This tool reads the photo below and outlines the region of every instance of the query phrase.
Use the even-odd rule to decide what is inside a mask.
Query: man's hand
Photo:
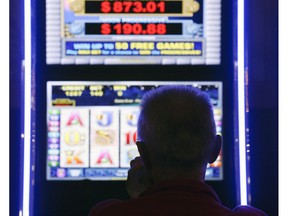
[[[142,161],[140,157],[136,157],[135,159],[131,160],[130,164],[130,168],[128,172],[128,178],[126,184],[126,188],[129,195],[133,198],[139,197],[140,194],[147,189],[152,186],[152,177],[149,171],[146,170]]]

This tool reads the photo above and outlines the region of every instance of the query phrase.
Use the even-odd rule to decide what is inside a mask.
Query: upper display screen
[[[220,64],[221,56],[221,0],[108,0],[46,0],[46,60],[47,64],[164,64],[200,64],[204,65],[215,64]]]

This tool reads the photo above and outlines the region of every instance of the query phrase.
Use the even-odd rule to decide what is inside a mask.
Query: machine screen
[[[46,0],[46,60],[47,64],[125,64],[158,64],[163,65],[168,64],[187,65],[216,65],[220,64],[221,54],[221,0],[215,0],[211,1],[203,0],[101,0]]]
[[[137,137],[137,124],[139,112],[139,104],[144,93],[150,90],[158,87],[164,85],[178,84],[195,86],[205,92],[210,96],[214,109],[214,116],[216,121],[217,133],[222,133],[222,82],[79,82],[53,82],[47,83],[47,180],[77,180],[81,179],[100,180],[126,180],[130,161],[134,158],[139,155],[135,142]],[[206,174],[206,180],[222,180],[222,152],[213,164],[209,165]]]

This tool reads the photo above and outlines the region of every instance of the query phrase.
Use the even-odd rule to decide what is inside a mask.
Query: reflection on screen
[[[130,161],[134,158],[139,155],[135,142],[137,138],[137,124],[139,113],[139,104],[144,93],[159,86],[175,84],[192,85],[199,88],[204,91],[209,95],[214,108],[214,115],[217,127],[217,132],[221,134],[222,128],[222,82],[106,82],[79,82],[48,82],[47,87],[47,180],[77,180],[81,179],[102,180],[122,180],[126,179]],[[207,167],[206,180],[222,180],[222,152],[215,162]]]

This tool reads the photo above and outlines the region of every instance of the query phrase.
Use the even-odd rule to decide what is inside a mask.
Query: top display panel
[[[90,65],[97,64],[152,64],[163,65],[168,64],[183,65],[218,65],[221,61],[221,0],[125,0],[46,0],[46,64],[86,64]]]

